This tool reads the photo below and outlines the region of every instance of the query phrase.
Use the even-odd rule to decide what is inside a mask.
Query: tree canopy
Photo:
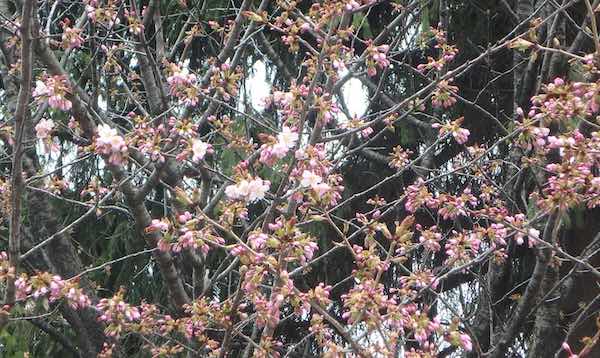
[[[0,0],[0,188],[2,225],[0,229],[0,355],[4,357],[522,357],[594,357],[600,355],[600,269],[600,74],[599,0],[326,0],[320,1],[252,0]]]

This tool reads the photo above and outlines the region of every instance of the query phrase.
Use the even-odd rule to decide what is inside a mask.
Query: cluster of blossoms
[[[533,105],[530,109],[528,116],[535,120],[540,120],[545,124],[555,121],[564,121],[576,117],[585,117],[592,108],[594,108],[595,96],[592,96],[588,99],[584,98],[588,92],[589,88],[581,84],[573,83],[567,83],[561,78],[555,78],[553,82],[543,86],[543,93],[533,97],[531,100]]]
[[[167,219],[153,219],[150,226],[146,227],[144,231],[148,234],[157,232],[161,234],[157,247],[163,251],[171,251],[175,253],[179,253],[183,250],[199,250],[205,257],[210,249],[209,244],[220,245],[224,244],[224,239],[218,235],[214,234],[212,228],[207,225],[200,226],[201,220],[196,219],[190,212],[186,211],[177,215],[172,222]]]
[[[220,95],[224,101],[229,101],[233,98],[237,98],[239,91],[239,82],[243,76],[241,67],[232,68],[228,63],[222,63],[220,66],[214,65],[211,67],[210,88]]]
[[[131,12],[127,9],[125,9],[124,14],[127,19],[128,24],[129,32],[134,35],[140,35],[143,31],[144,30],[144,26],[140,19],[135,13]]]
[[[264,102],[265,107],[269,107],[272,105],[276,105],[284,109],[288,109],[294,108],[294,103],[301,104],[297,99],[297,91],[290,91],[286,92],[280,91],[274,91],[272,95],[263,99],[263,104]]]
[[[293,291],[293,284],[286,271],[282,271],[276,278],[279,284],[274,289],[270,296],[266,295],[256,287],[263,282],[267,275],[264,267],[257,265],[248,269],[245,275],[243,289],[248,301],[255,305],[255,309],[257,314],[257,325],[260,327],[267,327],[274,328],[280,320],[280,309],[286,302],[288,297]]]
[[[476,233],[466,234],[461,232],[453,231],[451,236],[445,245],[445,252],[447,256],[446,264],[461,264],[469,262],[479,253],[481,243],[481,239]]]
[[[436,252],[440,251],[441,247],[440,242],[442,239],[442,234],[438,231],[436,226],[433,226],[423,231],[421,225],[417,225],[417,230],[421,230],[421,234],[418,241],[422,244],[425,249],[435,253]]]
[[[297,308],[295,313],[299,315],[305,315],[310,313],[310,301],[314,302],[322,307],[328,307],[332,302],[330,298],[332,287],[321,282],[313,289],[309,289],[307,293],[300,292],[296,297],[296,299],[292,298],[292,305]]]
[[[264,326],[274,328],[280,320],[281,308],[287,303],[291,303],[298,315],[308,314],[311,308],[306,299],[311,299],[324,304],[328,303],[328,297],[331,287],[321,286],[305,294],[296,292],[294,285],[287,270],[279,265],[284,262],[286,267],[293,265],[303,265],[313,258],[314,254],[318,248],[313,237],[299,230],[294,219],[288,220],[280,217],[273,223],[268,225],[268,233],[256,231],[249,234],[247,242],[250,247],[242,245],[236,245],[231,253],[238,256],[247,269],[244,278],[243,289],[247,299],[257,312],[257,323],[260,327]],[[259,287],[268,277],[273,277],[277,283],[270,295],[265,294]],[[273,255],[278,255],[283,262],[279,262]]]
[[[252,202],[264,199],[265,195],[270,187],[270,182],[257,177],[258,178],[253,178],[243,179],[238,183],[234,185],[230,185],[225,188],[225,193],[230,199],[237,200],[241,200],[249,202]]]
[[[438,196],[436,205],[431,207],[438,207],[438,214],[445,220],[453,220],[460,216],[468,216],[467,210],[469,204],[472,207],[476,206],[478,202],[477,198],[471,194],[471,189],[466,188],[461,195],[457,196],[443,193]]]
[[[156,306],[144,303],[137,307],[127,304],[124,300],[124,291],[122,290],[111,298],[102,300],[96,306],[100,316],[100,320],[106,324],[105,333],[114,339],[129,333],[134,333],[145,335],[160,334],[165,337],[184,337],[188,340],[195,341],[199,349],[206,352],[208,357],[218,357],[220,353],[219,344],[207,335],[207,330],[217,327],[215,322],[222,327],[232,322],[231,312],[232,308],[229,302],[223,302],[222,306],[216,303],[207,303],[203,297],[183,306],[183,312],[178,319],[166,314],[162,314]],[[185,350],[183,345],[176,343],[167,343],[159,345],[150,345],[143,347],[156,357],[173,356]],[[99,357],[112,357],[115,344],[106,343]]]
[[[388,307],[396,305],[396,301],[384,293],[384,288],[382,284],[378,283],[370,279],[359,283],[355,286],[346,294],[342,296],[346,310],[341,316],[351,324],[364,319],[371,324],[375,324],[374,320],[380,315],[380,312]]]
[[[273,165],[277,159],[283,158],[290,150],[294,148],[298,140],[298,134],[289,127],[287,126],[283,126],[282,131],[278,134],[275,142],[271,144],[262,144],[261,149],[260,161],[267,165]]]
[[[169,94],[179,99],[180,103],[184,104],[184,105],[193,107],[197,105],[199,98],[199,91],[196,85],[197,81],[196,75],[192,73],[191,74],[187,68],[182,69],[178,66],[174,64],[170,64],[169,69],[170,74],[167,78],[167,82],[169,85]]]
[[[169,134],[180,137],[186,139],[192,139],[197,135],[198,131],[198,126],[192,122],[192,120],[186,118],[182,119],[178,119],[174,117],[170,117],[168,122]]]
[[[261,262],[272,262],[273,257],[268,255],[274,252],[281,252],[285,257],[285,261],[289,263],[295,262],[303,264],[312,259],[318,247],[314,241],[314,238],[299,231],[292,232],[287,236],[282,236],[281,231],[277,231],[283,227],[283,224],[271,224],[270,230],[276,231],[272,234],[258,233],[251,233],[248,237],[248,242],[250,247],[242,245],[236,245],[231,252],[234,255],[239,257],[243,263],[248,263],[257,264]],[[254,285],[261,281],[266,272],[262,269],[258,270],[251,270],[248,277],[252,276],[253,278],[249,280],[245,287],[249,292]],[[282,226],[278,228],[273,227],[273,225]],[[280,218],[279,221],[283,222]]]
[[[513,216],[506,216],[504,219],[507,223],[509,225],[517,230],[514,235],[513,238],[518,245],[523,245],[525,242],[527,238],[529,247],[533,247],[539,239],[540,235],[540,231],[534,228],[526,228],[525,225],[526,224],[525,220],[526,218],[524,214],[517,214]]]
[[[199,139],[193,139],[191,142],[192,161],[197,162],[203,160],[205,156],[213,151],[212,149],[212,145],[203,141]]]
[[[50,119],[42,118],[35,127],[36,133],[37,138],[42,140],[48,138],[53,130],[55,125],[52,119]]]
[[[271,241],[271,245],[274,245],[281,252],[286,253],[286,262],[298,261],[301,265],[312,259],[318,247],[315,242],[315,238],[299,230],[296,226],[296,219],[285,220],[281,216],[273,224],[269,224],[269,228],[273,233],[274,241]]]
[[[496,262],[506,259],[506,248],[509,235],[509,227],[513,230],[517,243],[522,243],[524,235],[529,235],[529,245],[535,244],[540,232],[532,228],[527,231],[524,215],[508,216],[505,211],[486,208],[481,210],[475,210],[476,206],[480,203],[467,187],[460,195],[452,195],[445,193],[431,194],[422,180],[418,180],[414,185],[409,186],[407,190],[405,207],[407,211],[414,212],[420,208],[424,207],[435,210],[442,220],[454,220],[460,217],[475,218],[479,216],[488,219],[492,218],[495,222],[490,222],[487,228],[476,226],[469,230],[458,231],[453,230],[444,243],[446,258],[445,264],[451,266],[461,265],[472,261],[480,252],[483,247],[492,249]],[[436,225],[424,230],[419,224],[416,228],[422,232],[418,242],[429,252],[436,253],[440,251],[442,246],[442,235]],[[404,248],[398,249],[398,253],[403,254],[411,247],[403,243]]]
[[[317,120],[321,121],[324,125],[330,123],[332,119],[336,117],[336,116],[340,111],[336,103],[333,99],[331,95],[323,92],[322,88],[319,87],[315,89],[315,94],[319,97],[316,97],[314,101],[315,103],[314,105],[317,110]]]
[[[71,93],[67,79],[63,76],[48,76],[44,75],[42,79],[36,81],[36,86],[33,91],[33,97],[41,101],[47,101],[48,105],[53,108],[64,111],[69,111],[72,107],[72,102],[65,97]]]
[[[410,161],[410,157],[413,153],[409,150],[405,150],[402,146],[396,146],[393,150],[390,161],[390,167],[397,168],[395,169],[400,169],[406,166]]]
[[[332,75],[335,76],[341,73],[345,73],[347,70],[347,63],[351,62],[353,51],[349,49],[341,44],[336,45],[331,47],[329,54],[329,58],[332,70],[333,68]]]
[[[359,134],[362,138],[366,138],[370,136],[373,132],[373,128],[370,126],[366,126],[364,121],[356,117],[351,119],[346,123],[342,123],[342,128],[353,129],[362,128],[359,133]]]
[[[453,106],[457,101],[453,94],[458,93],[458,87],[450,84],[451,80],[443,80],[438,83],[436,89],[432,93],[431,103],[433,107],[438,108],[443,108],[445,109]]]
[[[62,47],[66,50],[75,49],[80,47],[83,45],[84,41],[83,37],[81,36],[82,30],[77,28],[70,27],[70,20],[67,18],[60,22],[63,29],[62,40]]]
[[[330,189],[329,185],[323,182],[323,178],[319,175],[318,175],[313,172],[308,170],[304,170],[299,184],[303,187],[308,187],[315,191],[319,196],[323,195],[327,191]]]
[[[299,49],[299,40],[298,42],[299,37],[298,35],[301,31],[302,27],[293,26],[289,26],[286,32],[288,35],[282,35],[282,42],[289,47],[289,51],[293,53],[297,52]],[[311,27],[307,22],[305,25],[307,29]]]
[[[358,268],[354,275],[358,282],[347,294],[341,295],[345,310],[342,317],[350,324],[363,323],[370,331],[379,332],[383,329],[400,333],[381,337],[393,343],[401,336],[407,337],[412,335],[418,344],[407,356],[419,357],[426,352],[436,352],[437,348],[432,342],[436,336],[441,336],[449,343],[466,351],[473,350],[471,338],[459,329],[458,321],[454,320],[452,324],[447,326],[443,325],[438,317],[431,315],[427,306],[406,302],[416,299],[422,291],[428,288],[435,289],[438,285],[438,280],[432,272],[427,270],[413,273],[400,279],[401,287],[386,292],[383,285],[377,282],[377,278],[383,272],[389,268],[389,262],[381,260],[374,246],[368,249],[361,247],[355,246],[353,250],[356,255]],[[397,224],[395,235],[384,232],[386,237],[397,238],[393,242],[400,243],[404,241],[402,237],[412,234],[409,227],[414,223],[414,218],[408,217],[401,224]],[[387,351],[385,347],[378,347],[377,352],[385,355],[394,353]],[[315,329],[321,326],[321,320],[314,320]]]
[[[127,145],[123,137],[118,134],[117,130],[105,124],[101,124],[98,128],[97,135],[95,142],[95,147],[96,153],[110,157],[108,158],[109,163],[117,165],[122,163],[127,154]]]
[[[436,59],[428,55],[427,64],[419,64],[416,69],[420,72],[425,72],[432,69],[436,71],[440,71],[449,63],[454,60],[454,59],[458,53],[458,50],[455,46],[448,44],[446,34],[444,31],[433,28],[431,28],[430,31],[434,36],[436,43],[435,48],[439,50],[439,57]]]
[[[162,124],[155,126],[146,118],[135,114],[134,112],[130,112],[127,117],[134,123],[134,127],[128,142],[129,142],[130,146],[137,148],[142,153],[146,155],[154,162],[164,162],[165,158],[163,154],[163,145],[168,134],[167,128]]]
[[[311,189],[312,198],[315,202],[319,202],[328,206],[334,206],[341,198],[341,192],[344,188],[340,185],[341,181],[340,176],[331,174],[331,163],[326,159],[326,155],[323,144],[314,146],[309,146],[296,152],[295,156],[298,161],[296,168],[292,171],[291,176],[295,178],[299,185],[301,190],[295,193],[294,197],[298,202],[302,202],[302,189],[306,188]]]
[[[100,5],[98,0],[87,0],[86,11],[87,16],[92,22],[97,24],[101,24],[107,28],[110,29],[117,25],[121,22],[118,16],[119,4],[119,0],[108,0],[105,5]]]
[[[294,53],[298,52],[299,48],[299,44],[300,34],[304,33],[311,29],[312,25],[308,22],[298,21],[293,21],[289,18],[285,18],[282,16],[277,18],[275,23],[279,30],[283,33],[281,37],[283,43],[288,47],[290,52]]]
[[[547,164],[545,168],[550,175],[543,190],[544,196],[538,201],[538,205],[547,210],[552,210],[554,207],[564,211],[585,201],[589,194],[593,197],[598,195],[598,185],[593,185],[599,181],[596,177],[593,177],[589,166],[584,163],[574,163],[564,162],[561,164]],[[591,182],[592,186],[586,185]],[[590,191],[587,192],[588,187]]]
[[[474,226],[471,230],[453,231],[445,241],[446,265],[458,265],[467,263],[473,260],[484,248],[493,250],[494,259],[498,261],[506,259],[507,255],[506,251],[507,239],[511,237],[518,245],[522,245],[526,238],[530,248],[540,240],[540,231],[528,224],[524,214],[509,215],[505,208],[494,205],[504,205],[499,202],[493,202],[491,196],[484,200],[491,202],[491,206],[475,209],[480,203],[467,187],[460,195],[451,195],[446,193],[432,194],[423,180],[419,178],[415,183],[407,188],[405,207],[408,212],[415,212],[421,208],[436,210],[440,218],[446,220],[454,220],[460,217],[467,217],[472,219],[481,218],[489,222],[487,227]],[[441,251],[443,236],[436,225],[425,229],[418,224],[417,229],[421,231],[419,242],[426,250],[435,253]],[[403,255],[411,248],[410,244],[404,243],[402,248],[397,249],[397,253]],[[553,208],[561,208],[559,201],[563,199],[554,197],[555,202]],[[543,208],[550,206],[544,204],[545,199],[540,199],[538,205]]]
[[[547,138],[550,132],[549,128],[543,127],[539,127],[533,126],[531,122],[527,122],[520,125],[521,130],[517,139],[515,143],[523,148],[523,149],[528,150],[536,149],[537,150],[544,150],[547,140]]]
[[[390,62],[387,56],[389,49],[389,45],[382,45],[376,46],[370,45],[367,50],[368,56],[366,61],[367,69],[367,74],[370,76],[376,76],[377,72],[376,66],[383,70],[389,66]]]
[[[30,276],[25,273],[21,273],[15,280],[15,286],[16,292],[15,297],[17,301],[25,301],[31,299],[36,300],[45,299],[49,302],[54,302],[60,300],[65,299],[70,306],[75,309],[82,309],[90,306],[91,302],[88,296],[84,294],[82,290],[78,285],[77,280],[65,280],[58,276],[43,272]],[[8,256],[6,252],[0,252],[0,281],[4,281],[14,275],[14,268],[11,267],[8,260]]]
[[[471,339],[469,335],[464,333],[459,330],[459,323],[457,319],[454,319],[448,330],[444,335],[444,339],[452,345],[454,346],[461,347],[466,351],[472,351],[473,347]]]
[[[415,183],[406,188],[406,197],[405,208],[408,212],[413,213],[417,211],[420,208],[425,205],[430,208],[438,208],[438,202],[434,198],[434,197],[429,191],[422,178],[419,178]]]
[[[457,143],[461,144],[465,144],[468,140],[470,133],[468,129],[460,127],[465,117],[461,117],[456,120],[442,125],[436,123],[432,124],[432,128],[439,128],[440,135],[444,135],[450,132],[455,139]]]
[[[100,300],[96,306],[96,308],[100,313],[98,320],[107,324],[107,328],[105,329],[105,333],[110,336],[119,336],[127,323],[138,321],[142,317],[137,307],[133,307],[124,301],[124,291],[119,291],[116,295],[110,298],[104,298]]]
[[[597,112],[597,100],[598,84],[594,83],[567,82],[561,78],[555,78],[552,82],[544,86],[540,94],[532,98],[533,105],[526,116],[521,109],[518,113],[522,121],[519,125],[520,131],[517,144],[523,148],[534,151],[527,162],[542,167],[546,176],[546,180],[541,195],[534,194],[532,198],[541,209],[548,211],[557,209],[564,211],[581,204],[586,204],[590,209],[600,204],[600,178],[596,174],[595,168],[600,160],[600,132],[595,132],[585,135],[577,128],[566,130],[561,133],[552,133],[549,126],[553,123],[567,124],[574,118],[587,118]],[[556,160],[546,163],[549,156],[556,156]]]
[[[424,270],[419,272],[414,272],[409,275],[400,277],[401,288],[397,290],[397,294],[401,294],[405,297],[409,297],[412,299],[417,298],[418,292],[424,289],[430,288],[436,290],[439,284],[439,281],[436,277],[430,270]]]
[[[54,129],[55,125],[54,121],[49,118],[42,118],[35,127],[36,137],[41,140],[44,144],[44,149],[45,147],[46,152],[53,151],[58,151],[58,146],[53,142],[51,134]]]
[[[119,52],[123,51],[124,49],[122,45],[112,45],[110,46],[103,44],[99,48],[105,53],[106,59],[102,68],[104,72],[108,75],[112,74],[116,75],[122,73],[123,69],[121,66]]]
[[[343,2],[345,2],[345,3],[344,7],[346,11],[354,11],[358,10],[361,6],[369,5],[374,3],[377,1],[375,0],[348,0]]]
[[[264,100],[265,107],[276,106],[279,115],[291,123],[298,121],[304,106],[305,101],[309,98],[311,88],[308,82],[308,78],[304,78],[303,83],[299,84],[293,82],[290,87],[289,91],[285,92],[281,91],[274,91],[272,95]],[[329,123],[340,111],[331,94],[323,92],[323,88],[317,86],[312,90],[315,96],[313,106],[317,111],[317,119],[325,124]]]
[[[127,303],[124,298],[124,291],[120,290],[113,297],[101,299],[95,306],[87,299],[80,299],[81,304],[73,307],[78,309],[93,307],[98,313],[98,320],[106,324],[105,334],[116,339],[130,332],[148,335],[157,332],[164,336],[182,334],[186,339],[196,341],[213,356],[218,356],[220,352],[219,343],[207,337],[207,331],[216,324],[227,328],[235,317],[231,301],[206,303],[206,298],[200,298],[185,306],[185,314],[176,319],[168,315],[161,314],[155,305],[143,304],[136,307]],[[343,298],[345,305],[349,310],[343,314],[348,320],[365,322],[375,329],[380,323],[391,329],[399,329],[406,334],[411,333],[419,344],[420,348],[413,348],[413,353],[431,349],[429,339],[435,335],[441,335],[448,343],[468,351],[472,349],[471,337],[460,331],[458,321],[454,320],[450,326],[444,328],[437,318],[430,319],[427,308],[420,309],[414,304],[398,304],[395,299],[383,293],[383,286],[368,278]],[[341,348],[327,340],[333,336],[330,328],[323,324],[323,316],[311,312],[311,302],[325,308],[332,302],[329,298],[332,287],[321,284],[305,293],[295,291],[294,286],[287,272],[282,271],[277,278],[280,283],[268,297],[255,286],[264,279],[265,271],[252,269],[247,272],[243,289],[247,294],[246,299],[253,304],[256,315],[257,324],[262,327],[275,327],[280,319],[280,310],[287,301],[297,308],[296,314],[301,315],[311,314],[311,329],[317,336],[319,344],[341,352]],[[59,278],[48,275],[37,279],[36,283],[32,285],[33,297],[37,298],[57,292],[64,291],[69,284]],[[261,342],[262,354],[266,356],[277,356],[281,343],[268,338],[267,342]],[[177,344],[149,347],[152,352],[181,352],[183,348]],[[423,287],[431,283],[426,274],[422,279],[417,276],[414,281],[404,280],[404,286]],[[240,311],[249,307],[245,302],[238,306],[238,314],[241,319],[248,316]],[[109,357],[114,345],[106,344],[102,355]],[[275,237],[283,234],[274,232]],[[62,294],[56,293],[57,299]],[[285,230],[284,225],[278,229]]]
[[[35,135],[38,139],[43,140],[49,139],[51,134],[54,129],[54,121],[50,118],[42,118],[35,126]]]

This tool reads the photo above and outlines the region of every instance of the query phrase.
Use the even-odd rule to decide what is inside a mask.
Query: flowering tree
[[[102,0],[65,1],[0,0],[2,108],[0,127],[3,159],[0,165],[3,227],[0,278],[3,295],[0,332],[5,356],[174,357],[461,357],[593,357],[600,336],[599,299],[600,199],[600,45],[597,22],[599,0],[403,1],[352,0],[298,1],[150,1]],[[258,95],[261,74],[268,77],[269,93]]]

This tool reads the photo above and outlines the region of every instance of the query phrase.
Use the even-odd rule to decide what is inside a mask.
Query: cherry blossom
[[[318,175],[311,171],[305,170],[304,170],[302,174],[302,178],[300,182],[300,185],[306,187],[314,187],[322,182],[322,177]]]
[[[35,127],[36,133],[37,138],[42,140],[47,139],[54,128],[55,125],[52,119],[46,118],[42,118]]]
[[[198,139],[194,139],[193,141],[192,139],[192,155],[193,153],[192,160],[195,162],[197,162],[203,159],[204,159],[205,155],[211,151],[211,145]]]
[[[295,146],[298,139],[298,134],[290,129],[290,127],[284,126],[282,129],[281,133],[278,134],[277,139],[277,143],[273,147],[273,151],[277,157],[281,158],[291,149]]]
[[[127,152],[127,146],[123,137],[118,134],[117,130],[105,124],[101,124],[98,128],[97,136],[95,141],[97,153],[108,156],[109,158],[109,162],[113,164],[120,164]]]
[[[72,102],[65,97],[70,94],[70,90],[68,86],[66,78],[62,76],[52,76],[47,78],[44,80],[37,80],[36,85],[33,91],[33,97],[46,101],[50,107],[63,111],[69,111],[72,106]]]
[[[81,36],[82,30],[77,28],[73,28],[69,26],[71,22],[66,19],[62,22],[63,26],[62,43],[63,48],[68,49],[75,49],[80,47],[83,45],[84,41],[83,37]]]
[[[243,179],[238,184],[232,185],[227,186],[225,190],[225,194],[230,198],[234,200],[242,200],[246,201],[251,202],[264,199],[266,193],[269,189],[271,182],[263,180],[259,178],[249,180]]]

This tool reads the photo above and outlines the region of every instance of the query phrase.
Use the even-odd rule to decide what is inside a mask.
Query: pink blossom
[[[528,231],[529,246],[531,247],[532,246],[536,244],[539,239],[540,235],[540,231],[536,229],[532,228],[531,227]]]
[[[311,187],[319,197],[321,197],[326,193],[331,190],[331,187],[326,183],[319,183],[317,184],[311,186]]]
[[[201,160],[203,160],[206,155],[211,149],[211,145],[202,141],[198,139],[193,139],[192,142],[192,151],[193,155],[192,159],[194,162],[198,162]]]
[[[177,240],[177,244],[172,247],[174,248],[172,248],[174,252],[179,252],[183,249],[189,248],[191,249],[195,249],[199,246],[198,245],[196,241],[196,236],[194,231],[185,229],[184,228],[182,236],[181,234]]]
[[[112,164],[119,164],[122,162],[123,158],[127,151],[127,146],[122,136],[118,135],[117,130],[105,124],[101,124],[98,129],[96,140],[96,152],[100,154],[109,156],[109,162]]]
[[[358,9],[360,6],[360,5],[357,1],[353,0],[351,0],[346,3],[345,8],[348,11],[350,11]]]
[[[160,231],[161,232],[166,232],[168,231],[170,226],[168,221],[166,220],[153,219],[151,223],[145,230],[147,233]]]
[[[188,211],[183,212],[185,213],[179,215],[178,218],[179,223],[184,224],[189,221],[193,218],[192,214]]]
[[[276,159],[283,158],[295,145],[298,139],[298,134],[290,129],[291,128],[283,125],[282,132],[278,134],[276,143],[272,145],[268,145],[266,144],[262,146],[260,161],[264,163],[269,165],[273,165]]]
[[[66,26],[63,30],[62,38],[63,44],[63,48],[68,49],[73,49],[81,47],[84,41],[80,34],[82,29],[72,28]]]
[[[293,148],[298,140],[298,135],[297,133],[292,131],[290,127],[286,126],[283,126],[281,133],[278,134],[277,139],[278,140],[277,145],[278,145],[284,148],[289,149]]]
[[[89,297],[83,293],[83,290],[79,288],[71,287],[65,295],[65,297],[69,303],[70,306],[75,309],[80,309],[85,308],[91,305],[91,301]]]
[[[302,178],[300,184],[301,186],[314,188],[315,186],[319,184],[323,181],[322,177],[318,175],[311,171],[305,170],[304,170],[302,174]]]
[[[266,193],[269,189],[270,185],[269,181],[262,180],[261,178],[255,178],[257,179],[247,180],[245,179],[235,185],[231,185],[227,186],[225,190],[225,194],[230,198],[236,200],[242,200],[246,201],[251,202],[264,199]]]
[[[47,95],[49,90],[44,81],[38,80],[37,79],[35,88],[33,90],[32,96],[35,97],[40,97],[45,96]]]
[[[37,138],[42,140],[48,138],[53,129],[55,125],[52,119],[50,119],[42,118],[35,127],[36,133]]]
[[[432,106],[438,108],[448,108],[452,106],[456,103],[456,99],[453,95],[458,91],[458,87],[450,85],[451,80],[442,80],[432,94]]]
[[[166,78],[169,85],[169,93],[173,96],[179,99],[180,102],[187,106],[193,106],[197,105],[199,97],[199,90],[196,86],[197,79],[195,74],[190,74],[187,68],[182,69],[178,66],[171,63],[170,68],[173,74]]]
[[[440,242],[442,238],[441,233],[435,231],[438,229],[434,226],[427,230],[423,231],[418,241],[428,250],[432,252],[437,252],[441,249]]]
[[[36,86],[32,92],[33,97],[38,99],[47,100],[49,106],[55,109],[66,111],[70,110],[72,107],[72,102],[65,97],[70,91],[69,87],[68,87],[66,78],[63,76],[53,76],[45,79],[45,81],[40,80],[36,81]]]
[[[468,129],[462,128],[458,128],[457,130],[452,132],[452,134],[455,139],[459,144],[463,144],[467,142],[470,132]]]
[[[253,249],[256,250],[262,249],[264,247],[268,237],[266,234],[262,233],[255,233],[248,236],[248,242]]]
[[[563,350],[564,350],[567,352],[568,356],[568,358],[579,358],[579,355],[573,353],[573,352],[570,346],[567,342],[563,342],[561,346]]]
[[[338,59],[334,59],[332,63],[333,68],[334,68],[337,70],[343,71],[346,70],[346,66],[344,62],[344,61]]]
[[[472,342],[470,336],[466,334],[460,334],[460,341],[461,345],[465,351],[472,351]]]
[[[21,300],[25,299],[31,292],[32,288],[32,287],[26,276],[21,276],[15,280],[16,295],[16,299]]]

